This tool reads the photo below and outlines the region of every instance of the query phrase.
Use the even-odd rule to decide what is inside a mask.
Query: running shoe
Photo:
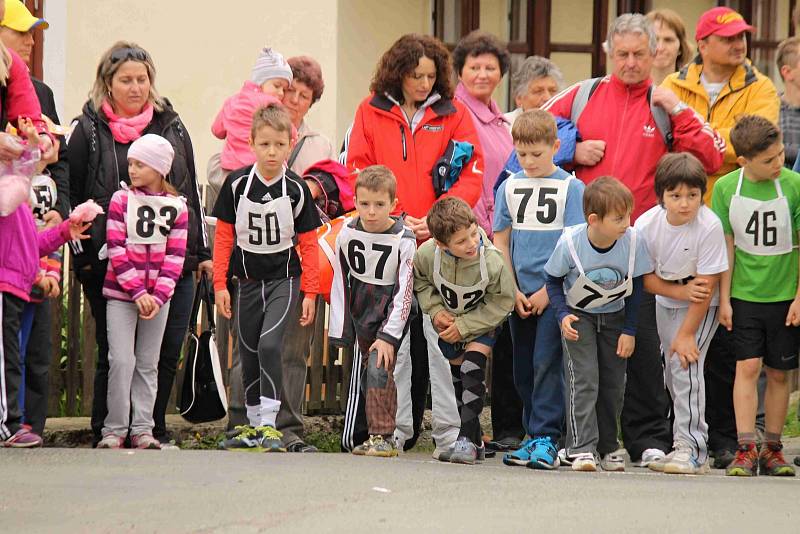
[[[282,433],[273,427],[271,426],[260,426],[255,429],[258,434],[260,434],[259,445],[265,452],[288,452],[282,443]]]
[[[569,456],[568,456],[565,448],[558,449],[559,464],[565,466],[571,466],[573,459]]]
[[[308,444],[301,440],[299,440],[290,444],[286,447],[287,451],[293,453],[314,453],[319,452],[318,448],[313,445]]]
[[[234,427],[239,432],[232,437],[219,441],[218,448],[231,451],[258,452],[262,450],[260,445],[261,435],[256,428],[246,425]]]
[[[640,460],[637,465],[639,467],[648,467],[650,463],[658,461],[663,460],[666,455],[666,453],[660,449],[656,448],[648,448],[643,452]]]
[[[503,464],[510,466],[526,466],[531,460],[531,455],[534,445],[534,439],[529,438],[522,442],[519,449],[513,452],[503,454]]]
[[[465,436],[460,436],[456,441],[450,459],[450,463],[473,464],[482,460],[480,452],[485,448],[483,447],[479,448]]]
[[[107,434],[109,435],[104,436],[97,445],[97,449],[118,449],[123,447],[124,441],[123,437],[116,436],[112,434]]]
[[[714,459],[713,463],[713,467],[717,469],[725,469],[732,463],[735,458],[734,452],[728,449],[719,449],[709,453]]]
[[[365,454],[366,456],[379,457],[394,457],[398,455],[398,452],[393,440],[386,440],[380,435],[376,435],[372,441],[371,445]]]
[[[647,465],[650,470],[658,472],[664,472],[665,465],[671,461],[679,450],[687,449],[690,457],[692,449],[688,444],[681,442],[677,442],[673,444],[673,450],[661,458],[653,460],[652,457],[658,455],[652,452],[648,459],[650,460]],[[659,449],[649,449],[648,450],[661,452]]]
[[[709,466],[707,462],[701,464],[691,448],[684,446],[674,451],[669,461],[664,464],[663,468],[663,472],[667,474],[678,474],[699,475],[709,473]]]
[[[533,440],[534,442],[530,452],[530,461],[525,465],[529,468],[536,469],[552,470],[559,467],[560,463],[557,450],[554,443],[550,437],[541,437]]]
[[[366,441],[361,444],[354,447],[351,451],[352,454],[361,456],[366,455],[367,450],[371,447],[372,443],[375,438],[376,437],[371,435]]]
[[[11,448],[32,448],[41,447],[43,443],[42,438],[31,430],[29,426],[23,425],[15,434],[3,443],[4,447]]]
[[[740,445],[736,452],[735,458],[727,468],[726,473],[727,476],[745,476],[749,477],[758,475],[759,455],[754,443],[748,443],[750,444]]]
[[[592,472],[597,471],[596,459],[593,453],[580,453],[573,456],[571,467],[573,471]]]
[[[783,446],[781,443],[767,442],[760,452],[758,460],[760,474],[771,476],[795,476],[795,468],[785,460],[782,451]]]
[[[624,458],[620,455],[609,453],[601,456],[600,462],[600,466],[603,471],[616,472],[621,472],[625,470],[625,463]]]
[[[131,447],[137,449],[145,449],[160,450],[161,446],[160,442],[154,438],[150,433],[144,433],[131,437]]]

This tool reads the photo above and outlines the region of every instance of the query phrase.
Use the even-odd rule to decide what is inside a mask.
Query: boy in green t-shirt
[[[764,117],[749,115],[741,118],[731,132],[731,141],[741,168],[719,179],[713,190],[712,209],[720,217],[725,234],[731,269],[722,275],[720,286],[720,323],[732,332],[737,361],[733,398],[739,446],[734,461],[728,466],[727,475],[750,476],[759,474],[794,476],[794,469],[782,456],[781,433],[788,408],[789,392],[788,371],[798,367],[798,350],[800,340],[800,294],[798,290],[798,229],[800,225],[800,176],[784,167],[784,149],[780,130]],[[766,424],[765,442],[760,452],[756,450],[755,423],[757,404],[757,383],[762,364],[766,367],[767,385],[765,400]]]

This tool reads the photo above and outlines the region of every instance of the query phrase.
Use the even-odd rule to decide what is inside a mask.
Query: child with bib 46
[[[712,196],[712,209],[720,218],[725,234],[730,269],[720,280],[720,323],[731,331],[737,359],[733,395],[738,445],[734,461],[727,468],[727,475],[742,476],[766,475],[795,476],[794,468],[783,458],[781,436],[787,411],[790,391],[788,372],[798,367],[798,348],[800,341],[800,295],[797,242],[800,225],[800,176],[784,167],[784,148],[780,131],[776,125],[761,116],[747,115],[740,118],[731,131],[731,141],[741,168],[719,179],[715,184]],[[755,421],[757,406],[757,383],[763,365],[766,369],[767,383],[765,398],[765,439],[760,451],[756,448]]]
[[[188,212],[185,202],[165,179],[170,170],[174,156],[172,145],[164,138],[154,134],[146,134],[132,143],[128,152],[128,167],[132,187],[125,185],[111,197],[106,230],[109,262],[103,289],[107,302],[107,325],[109,345],[108,410],[98,448],[120,448],[130,430],[132,447],[142,449],[160,449],[160,443],[151,435],[154,426],[153,411],[157,389],[158,362],[172,294],[182,272],[188,232]]]
[[[561,327],[563,341],[565,383],[567,388],[566,417],[567,434],[565,455],[562,462],[571,464],[574,471],[596,471],[598,454],[601,468],[606,471],[624,471],[624,458],[614,454],[619,445],[617,438],[617,421],[621,411],[624,393],[627,359],[633,354],[637,324],[637,314],[643,291],[643,275],[653,271],[644,241],[629,224],[634,200],[631,192],[617,178],[601,177],[590,183],[584,191],[583,206],[587,223],[566,229],[545,267],[547,275],[547,292]]]
[[[513,276],[505,264],[502,253],[492,245],[483,229],[478,226],[474,213],[467,203],[456,197],[446,197],[437,201],[427,214],[427,223],[433,238],[420,246],[414,260],[414,287],[421,309],[431,317],[434,327],[439,334],[439,346],[443,354],[449,361],[461,423],[459,435],[453,447],[439,457],[440,461],[471,464],[483,460],[485,454],[481,436],[479,417],[484,405],[486,363],[503,322],[514,309],[514,287]]]

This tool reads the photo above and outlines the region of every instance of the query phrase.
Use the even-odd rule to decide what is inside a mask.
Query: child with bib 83
[[[276,428],[276,419],[281,404],[282,376],[281,353],[284,333],[297,305],[302,305],[300,324],[306,326],[314,321],[316,296],[319,290],[318,245],[315,229],[322,224],[306,182],[284,166],[291,150],[292,125],[287,112],[277,103],[257,109],[253,116],[249,144],[256,156],[256,163],[231,172],[222,187],[213,212],[218,219],[214,249],[214,283],[217,311],[227,318],[231,319],[231,297],[227,288],[228,271],[238,279],[237,309],[236,316],[246,410],[249,424],[237,427],[238,433],[220,443],[221,448],[231,450],[285,452],[280,433]]]
[[[479,419],[484,404],[486,364],[502,324],[513,310],[515,289],[512,274],[506,265],[501,252],[492,245],[468,204],[457,197],[446,197],[437,201],[428,213],[427,222],[433,238],[420,246],[414,260],[414,289],[423,312],[431,317],[434,327],[439,334],[439,345],[443,354],[449,361],[461,423],[459,435],[453,447],[439,457],[440,461],[471,464],[484,459],[485,452],[482,440]]]
[[[656,296],[656,321],[664,359],[665,381],[673,402],[673,451],[648,465],[651,470],[677,474],[702,474],[708,472],[708,426],[705,419],[705,395],[704,364],[710,343],[717,329],[719,297],[717,287],[721,274],[727,270],[728,262],[722,225],[714,212],[702,203],[707,179],[703,166],[693,155],[684,152],[667,154],[659,161],[655,175],[655,191],[660,203],[640,216],[635,225],[646,245],[655,270],[644,277],[645,289]]]
[[[563,341],[565,383],[567,390],[566,413],[567,438],[563,463],[570,463],[574,471],[596,471],[598,454],[601,468],[606,471],[624,471],[624,458],[613,453],[618,449],[617,426],[624,394],[627,359],[634,353],[637,315],[643,291],[643,275],[653,271],[644,241],[629,224],[634,201],[632,194],[617,178],[601,177],[590,183],[584,191],[583,206],[587,223],[566,229],[545,267],[547,275],[547,292],[561,327]]]
[[[158,362],[172,294],[183,268],[188,230],[188,212],[185,202],[165,179],[170,170],[174,156],[172,145],[164,138],[154,134],[146,134],[132,143],[128,152],[128,167],[132,187],[125,185],[112,196],[109,206],[106,231],[109,263],[103,289],[107,302],[107,325],[109,345],[108,410],[98,448],[120,448],[130,430],[132,447],[142,449],[160,449],[160,443],[151,435],[154,426],[153,411],[157,389]]]
[[[739,119],[731,132],[731,141],[741,168],[717,180],[712,195],[712,208],[721,220],[725,235],[730,269],[720,282],[720,323],[731,331],[737,360],[733,396],[738,444],[735,460],[727,467],[727,475],[742,476],[766,475],[795,476],[794,468],[783,458],[781,436],[788,407],[790,388],[788,372],[798,367],[798,348],[800,341],[800,295],[797,243],[800,226],[800,176],[784,167],[784,148],[780,131],[776,125],[761,116],[747,115]],[[763,365],[766,369],[767,385],[765,397],[765,438],[760,451],[756,449],[755,421],[757,406],[757,383]]]

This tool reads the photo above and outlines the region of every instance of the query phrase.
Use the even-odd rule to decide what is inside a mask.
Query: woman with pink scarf
[[[170,441],[164,418],[175,375],[181,345],[188,326],[194,291],[193,272],[201,270],[211,273],[211,255],[208,246],[196,176],[192,143],[187,130],[169,101],[159,95],[155,87],[156,68],[148,52],[134,43],[119,41],[103,54],[98,65],[96,79],[69,141],[68,156],[70,167],[70,195],[73,206],[93,198],[106,212],[111,198],[122,182],[130,184],[128,172],[128,149],[135,140],[148,133],[158,134],[171,142],[175,155],[167,180],[187,201],[189,224],[186,255],[183,272],[175,287],[161,349],[158,371],[158,389],[153,415],[155,423],[153,435],[163,443]],[[101,438],[101,431],[107,410],[108,342],[106,327],[106,301],[102,293],[107,264],[105,217],[100,215],[90,230],[91,238],[72,244],[72,262],[95,319],[98,356],[94,385],[92,424],[96,444]]]

